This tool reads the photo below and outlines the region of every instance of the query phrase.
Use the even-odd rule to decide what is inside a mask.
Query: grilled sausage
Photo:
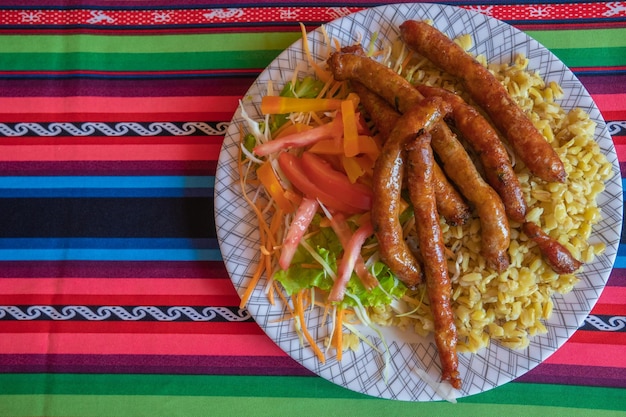
[[[485,172],[485,177],[487,181],[501,197],[507,214],[510,219],[520,223],[524,223],[527,208],[519,180],[513,169],[508,154],[497,133],[491,125],[475,108],[468,104],[459,96],[450,91],[441,88],[419,85],[415,87],[425,96],[440,96],[452,105],[454,122],[459,131],[477,153]]]
[[[509,263],[507,251],[510,241],[510,230],[505,210],[502,201],[498,195],[482,178],[462,145],[444,122],[440,120],[431,131],[432,139],[431,145],[442,163],[442,167],[446,174],[458,188],[462,195],[475,206],[482,225],[482,244],[481,251],[489,266],[498,271],[502,271],[508,267]],[[387,67],[369,58],[355,55],[336,52],[327,60],[331,70],[337,80],[357,80],[382,97],[402,114],[424,98],[421,94],[405,79]]]
[[[449,181],[442,170],[436,162],[434,162],[433,169],[433,177],[437,207],[440,214],[450,225],[460,225],[465,224],[471,214],[470,208],[459,193]],[[355,93],[359,95],[361,104],[376,126],[383,141],[384,142],[393,128],[397,123],[401,115],[394,110],[384,99],[371,91],[359,82],[353,81],[351,85]]]
[[[563,182],[566,178],[566,173],[562,162],[552,147],[538,131],[518,104],[512,99],[503,86],[487,69],[444,34],[425,22],[409,20],[400,25],[401,38],[410,48],[419,53],[443,70],[461,80],[474,101],[484,109],[497,127],[509,141],[514,151],[533,173],[548,182]]]
[[[404,147],[407,141],[427,130],[440,119],[446,111],[443,100],[439,98],[424,99],[424,101],[408,110],[406,114],[401,117],[396,126],[391,132],[375,164],[373,175],[372,187],[374,192],[371,213],[375,233],[378,239],[381,258],[396,276],[409,287],[414,287],[422,281],[422,273],[420,265],[404,239],[402,227],[398,219],[404,170]]]
[[[531,222],[525,222],[522,226],[523,232],[533,241],[537,244],[542,254],[544,259],[557,274],[566,274],[573,273],[582,266],[582,262],[578,261],[565,247],[546,233],[537,225]]]
[[[449,382],[453,387],[459,389],[461,385],[458,368],[458,359],[456,347],[458,338],[451,303],[451,282],[448,273],[444,242],[436,207],[436,200],[433,184],[434,163],[429,134],[422,134],[407,145],[407,172],[410,198],[414,207],[417,232],[420,252],[422,256],[424,273],[429,300],[434,322],[434,334],[442,368],[442,379]]]

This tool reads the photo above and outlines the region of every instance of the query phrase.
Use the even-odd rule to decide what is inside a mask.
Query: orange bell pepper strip
[[[287,195],[285,190],[279,181],[269,161],[266,161],[257,168],[257,176],[259,180],[263,185],[269,194],[274,200],[278,206],[283,212],[288,213],[294,212],[295,208]]]
[[[290,113],[313,112],[338,110],[342,105],[342,100],[338,99],[312,98],[301,98],[277,96],[263,96],[261,103],[261,111],[264,115],[269,114],[285,114]]]

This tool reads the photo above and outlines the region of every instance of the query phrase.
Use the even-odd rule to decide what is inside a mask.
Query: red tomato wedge
[[[292,133],[270,141],[257,146],[253,150],[256,155],[263,156],[282,150],[289,149],[295,147],[302,147],[310,145],[320,140],[331,138],[340,139],[343,134],[343,123],[341,117],[337,117],[330,122],[305,131]]]
[[[329,162],[318,156],[310,152],[304,152],[302,155],[302,167],[308,179],[318,187],[326,192],[347,203],[358,208],[362,211],[366,211],[371,209],[372,201],[372,190],[363,184],[351,182],[347,175],[334,169]]]
[[[288,269],[299,244],[310,224],[319,206],[318,201],[313,199],[303,198],[301,203],[296,212],[293,220],[289,228],[283,244],[279,261],[279,266],[284,270]]]
[[[301,192],[307,197],[311,199],[316,199],[329,208],[335,210],[351,214],[364,211],[350,203],[344,198],[339,198],[314,184],[307,176],[303,168],[302,160],[293,154],[286,152],[281,152],[278,157],[278,162],[281,169],[289,181]]]

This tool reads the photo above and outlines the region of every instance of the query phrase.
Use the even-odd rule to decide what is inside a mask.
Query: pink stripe
[[[5,333],[0,340],[0,354],[76,354],[99,355],[129,354],[148,355],[180,355],[233,356],[285,356],[284,352],[265,335],[197,334],[142,334],[128,333],[118,334],[96,333]]]
[[[54,113],[178,113],[192,112],[203,113],[234,111],[237,107],[240,96],[188,96],[166,97],[151,97],[147,99],[143,97],[108,97],[86,96],[69,96],[67,97],[3,97],[0,108],[0,112],[7,114]]]
[[[622,304],[626,303],[626,287],[616,287],[612,286],[610,287],[606,287],[599,298],[597,304]]]
[[[210,144],[200,145],[182,144],[160,145],[137,145],[133,144],[123,145],[91,145],[80,144],[76,145],[52,145],[24,146],[20,145],[0,146],[0,161],[128,161],[135,160],[139,161],[182,160],[207,160],[216,159],[222,144]]]
[[[13,278],[2,278],[0,282],[0,294],[7,295],[35,294],[42,295],[63,294],[84,295],[135,295],[139,294],[143,296],[156,295],[178,295],[182,296],[191,295],[209,295],[213,296],[222,295],[230,296],[237,295],[230,279],[204,279],[170,278],[153,279],[131,278],[31,278],[27,279]]]
[[[592,95],[593,100],[594,100],[598,107],[602,112],[607,111],[624,111],[624,103],[626,103],[626,93],[622,94],[596,94]]]
[[[567,342],[551,356],[545,362],[550,364],[567,365],[596,366],[619,368],[626,368],[626,355],[624,355],[624,345],[598,344]]]

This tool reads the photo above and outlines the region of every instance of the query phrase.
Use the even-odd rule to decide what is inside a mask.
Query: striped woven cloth
[[[194,0],[131,2],[96,0],[34,0],[25,5],[14,0],[0,4],[0,416],[318,415],[322,412],[332,415],[563,415],[626,416],[626,260],[622,244],[609,282],[585,324],[549,359],[519,379],[482,394],[461,399],[456,403],[411,403],[373,398],[347,390],[310,373],[280,350],[242,309],[219,252],[213,215],[213,188],[218,156],[224,135],[238,102],[261,70],[300,36],[299,21],[310,28],[381,2],[373,0],[304,2],[283,0],[247,2]],[[453,1],[447,3],[477,11],[514,25],[542,43],[574,71],[596,102],[606,120],[623,168],[626,163],[626,2],[485,2]]]

